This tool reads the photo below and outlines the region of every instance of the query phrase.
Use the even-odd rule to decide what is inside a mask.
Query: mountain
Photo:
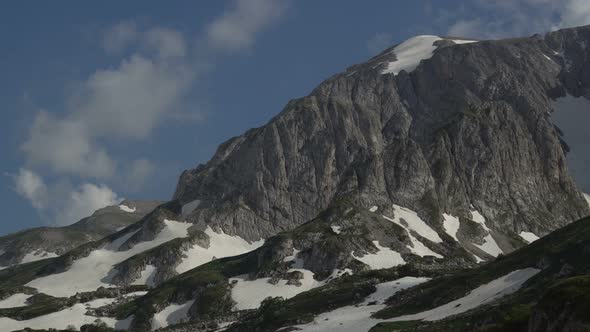
[[[349,277],[318,289],[306,296],[298,296],[288,300],[269,300],[259,309],[249,314],[230,327],[227,331],[273,331],[285,326],[297,325],[291,329],[284,328],[280,331],[370,331],[374,332],[397,331],[585,331],[590,325],[590,320],[587,314],[590,303],[590,282],[588,253],[590,249],[590,218],[585,218],[554,232],[530,245],[478,268],[459,271],[430,279],[423,276],[408,277],[403,271],[362,274]],[[351,293],[352,284],[359,295]],[[170,329],[167,331],[182,331],[182,329]]]
[[[498,238],[518,236],[523,231],[541,236],[589,213],[587,204],[568,173],[566,158],[566,146],[551,120],[552,100],[569,93],[575,96],[588,95],[589,78],[584,67],[589,51],[582,46],[589,39],[590,28],[584,27],[525,38],[475,42],[457,41],[429,36],[417,37],[384,52],[365,63],[353,66],[321,83],[309,96],[290,101],[282,112],[262,127],[251,130],[222,144],[209,162],[181,175],[174,197],[182,203],[200,202],[188,219],[195,224],[205,224],[251,240],[258,240],[303,224],[342,196],[350,197],[360,206],[377,206],[389,214],[393,203],[413,210],[434,227],[442,228],[444,213],[458,217],[471,218],[470,212],[475,210],[487,220],[492,236]],[[412,46],[414,63],[409,63],[403,51]],[[504,252],[514,250],[509,244],[499,243]]]
[[[138,221],[162,202],[152,201],[134,201],[126,200],[119,205],[106,207],[98,210],[88,217],[68,226],[62,227],[39,227],[0,237],[0,269],[16,264],[25,263],[47,258],[58,256],[82,244],[100,239]]]
[[[478,41],[430,36],[417,36],[322,82],[309,96],[293,100],[267,124],[224,142],[209,162],[181,174],[173,199],[150,209],[135,222],[123,225],[116,220],[123,210],[95,221],[82,221],[60,233],[84,234],[82,241],[60,251],[60,256],[12,266],[0,271],[0,330],[82,328],[86,331],[132,330],[215,331],[366,330],[465,330],[486,328],[523,330],[525,325],[536,331],[551,331],[566,325],[573,331],[587,323],[584,318],[588,244],[587,219],[569,224],[590,214],[588,203],[568,173],[566,156],[569,148],[551,120],[552,101],[566,95],[590,97],[589,51],[590,26],[515,39]],[[104,222],[108,231],[92,239],[85,234],[97,231]],[[35,250],[58,252],[52,246],[35,244]],[[552,296],[559,300],[555,307],[549,302]]]

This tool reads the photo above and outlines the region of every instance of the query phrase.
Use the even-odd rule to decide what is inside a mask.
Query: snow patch
[[[416,237],[412,235],[411,231],[415,232],[421,236],[433,242],[438,243],[443,242],[439,235],[419,217],[416,212],[394,204],[393,206],[394,212],[394,219],[383,215],[384,218],[404,228],[407,232],[412,244],[407,246],[413,253],[422,257],[427,256],[432,256],[440,258],[443,258],[443,256],[433,251],[427,247],[420,241]]]
[[[396,60],[388,63],[386,69],[382,71],[382,74],[392,74],[396,75],[403,70],[410,72],[414,70],[419,64],[423,60],[431,58],[437,46],[433,45],[436,41],[442,40],[439,36],[423,35],[421,36],[417,36],[407,40],[395,47],[392,52],[396,55]]]
[[[336,234],[340,234],[341,232],[341,226],[332,225],[331,227],[332,231]]]
[[[437,232],[435,231],[419,217],[415,211],[399,206],[394,204],[393,206],[395,215],[394,222],[403,227],[413,230],[421,236],[433,242],[438,243],[442,243],[443,241],[439,236]],[[407,227],[402,224],[401,219],[403,219],[408,225]]]
[[[114,299],[98,299],[84,303],[79,303],[60,311],[37,317],[27,320],[19,321],[4,317],[0,318],[0,330],[5,331],[19,330],[24,328],[39,329],[46,329],[50,328],[59,329],[67,329],[68,325],[72,325],[78,329],[83,325],[88,324],[92,324],[97,318],[104,322],[110,327],[124,330],[129,328],[131,321],[134,318],[131,316],[123,320],[118,320],[108,317],[98,317],[86,315],[88,308],[96,308],[113,303]]]
[[[484,216],[476,210],[471,210],[472,220],[480,224],[488,234],[488,235],[484,237],[484,243],[481,245],[475,244],[473,245],[492,256],[496,257],[504,252],[500,248],[495,240],[490,233],[492,231],[487,227]]]
[[[188,230],[193,224],[164,219],[165,226],[156,236],[154,240],[137,243],[131,249],[124,251],[118,251],[121,245],[137,232],[137,230],[125,234],[102,248],[93,251],[87,256],[74,261],[67,271],[38,278],[28,283],[27,286],[35,288],[46,294],[58,297],[65,297],[73,295],[78,292],[93,291],[100,287],[106,287],[110,286],[109,281],[115,271],[112,271],[113,266],[135,255],[174,239],[188,236]]]
[[[177,273],[183,273],[196,267],[211,261],[215,259],[243,254],[256,249],[260,247],[264,244],[264,240],[255,241],[251,243],[238,236],[232,236],[225,234],[222,230],[219,234],[208,226],[205,232],[209,237],[209,248],[204,248],[196,244],[186,251],[184,253],[185,257],[176,268]]]
[[[460,223],[459,219],[451,215],[445,213],[443,216],[444,220],[443,225],[446,233],[450,235],[455,241],[459,242],[458,238],[457,237],[457,233],[460,227]]]
[[[452,41],[456,44],[466,44],[478,42],[478,40],[473,40],[457,39],[453,39]]]
[[[316,281],[314,278],[314,273],[308,270],[302,269],[290,269],[289,272],[296,271],[303,273],[303,279],[299,280],[301,286],[291,285],[287,285],[288,280],[280,280],[275,284],[268,283],[271,278],[261,278],[253,280],[249,280],[247,275],[238,276],[230,279],[230,281],[233,285],[231,292],[232,299],[236,302],[235,309],[238,310],[255,309],[259,307],[263,300],[269,297],[282,297],[287,300],[301,293],[326,284],[322,281]]]
[[[472,216],[472,220],[481,225],[486,231],[490,231],[490,230],[487,226],[485,221],[485,217],[483,217],[479,211],[475,210],[471,210],[470,212]]]
[[[540,237],[531,232],[521,231],[523,232],[520,232],[519,236],[529,243],[531,243],[539,239]]]
[[[373,243],[378,250],[377,253],[368,253],[361,257],[356,257],[352,251],[351,253],[352,257],[357,260],[362,262],[367,265],[372,269],[385,269],[390,268],[396,266],[405,264],[405,262],[401,255],[397,252],[389,248],[380,246],[379,241],[373,241]]]
[[[303,268],[303,260],[297,257],[300,251],[293,247],[293,254],[284,258],[282,262],[293,262],[288,272],[300,271],[303,275],[303,278],[299,280],[301,286],[291,285],[287,285],[288,280],[280,280],[275,284],[268,283],[271,278],[261,278],[253,280],[248,280],[248,275],[240,275],[228,280],[232,285],[231,295],[236,304],[234,308],[236,310],[255,309],[259,307],[263,300],[269,297],[282,297],[286,299],[293,297],[300,293],[322,286],[334,279],[346,274],[344,273],[352,274],[351,269],[338,270],[334,270],[329,277],[322,281],[316,281],[314,278],[314,273]]]
[[[124,211],[125,212],[132,213],[136,212],[136,208],[134,207],[132,208],[126,205],[120,204],[122,205],[119,205],[120,210]]]
[[[397,280],[376,285],[376,292],[370,295],[361,303],[357,305],[344,307],[318,315],[312,323],[295,326],[303,331],[310,332],[329,332],[333,331],[344,332],[352,332],[367,331],[372,327],[382,321],[371,317],[372,314],[386,307],[384,301],[402,290],[412,287],[429,280],[428,278],[405,277]]]
[[[0,308],[8,308],[19,307],[28,305],[26,301],[32,295],[28,294],[18,293],[10,296],[2,300],[0,300]]]
[[[199,200],[194,200],[184,205],[183,204],[181,211],[182,216],[186,216],[190,214],[200,205],[201,201]]]
[[[297,257],[300,251],[299,249],[293,248],[293,254],[289,256],[286,256],[283,260],[283,262],[288,262],[295,261],[295,265],[292,265],[292,267],[297,268],[299,268],[303,266],[302,262],[298,261],[298,259]],[[300,262],[301,264],[299,264]]]
[[[193,304],[195,300],[191,300],[186,302],[182,304],[171,304],[163,309],[159,312],[154,315],[152,321],[152,330],[169,326],[170,325],[177,324],[188,320],[188,312],[190,308]]]
[[[38,251],[31,252],[26,254],[23,258],[20,263],[21,264],[32,262],[49,258],[58,257],[58,255],[54,253],[41,250],[36,250]]]
[[[481,245],[475,244],[474,245],[483,251],[495,257],[503,253],[503,252],[491,235],[492,234],[488,234],[488,235],[484,237],[484,244]]]
[[[140,277],[133,282],[132,285],[146,285],[150,287],[154,287],[155,285],[154,279],[157,271],[155,266],[153,265],[146,265],[144,270],[141,273]]]
[[[474,257],[476,261],[476,263],[479,263],[484,261],[484,260],[477,256],[478,255],[472,254]]]
[[[402,321],[419,320],[434,321],[443,319],[447,317],[462,313],[514,293],[519,290],[526,281],[541,271],[541,270],[533,268],[525,268],[527,269],[517,270],[492,281],[473,290],[466,296],[433,309],[420,313],[393,318],[387,321]]]
[[[583,195],[585,199],[589,206],[590,206],[590,195],[586,193],[583,193]]]

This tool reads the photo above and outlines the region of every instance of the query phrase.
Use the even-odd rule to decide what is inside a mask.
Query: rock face
[[[90,216],[68,226],[62,227],[45,227],[35,228],[0,237],[0,267],[62,255],[66,252],[83,244],[98,240],[140,220],[162,202],[158,201],[136,201],[126,200],[119,205],[106,207],[98,210]]]
[[[391,48],[363,64],[353,66],[321,83],[309,96],[289,102],[283,111],[263,127],[253,129],[222,144],[211,161],[192,170],[185,171],[180,178],[174,197],[184,204],[197,199],[202,202],[188,217],[192,222],[220,227],[226,232],[254,240],[293,228],[311,219],[341,196],[346,196],[361,206],[389,206],[394,203],[415,210],[436,229],[441,227],[443,212],[470,219],[469,211],[475,209],[481,212],[491,229],[498,233],[515,234],[526,231],[542,235],[589,213],[588,206],[568,173],[565,154],[567,149],[551,119],[551,100],[567,94],[590,97],[589,48],[584,47],[590,39],[590,27],[582,27],[528,38],[457,44],[449,40],[439,41],[432,57],[424,60],[411,72],[401,71],[398,75],[382,73],[389,63],[397,59]]]

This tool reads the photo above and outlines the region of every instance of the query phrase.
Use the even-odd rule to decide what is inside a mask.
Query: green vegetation
[[[0,270],[0,290],[22,286],[41,275],[41,271],[57,259],[55,257],[47,259],[36,261],[30,263],[22,264]]]
[[[590,267],[590,261],[585,256],[580,254],[588,244],[590,237],[590,218],[586,218],[569,225],[537,241],[506,256],[499,257],[494,261],[475,269],[470,269],[448,276],[436,279],[413,288],[401,292],[389,302],[390,306],[375,314],[375,317],[385,319],[425,311],[464,296],[473,289],[518,269],[537,266],[542,259],[549,265],[540,273],[528,282],[536,284],[531,289],[534,294],[529,294],[531,298],[539,298],[541,292],[548,287],[565,264],[571,266],[573,274],[586,274]]]
[[[311,321],[318,314],[344,306],[351,305],[360,302],[367,296],[375,291],[374,281],[365,279],[358,276],[346,276],[324,286],[307,291],[287,300],[280,298],[274,298],[265,300],[257,311],[252,316],[246,316],[242,322],[236,326],[232,327],[231,331],[274,331],[279,328],[288,325],[305,323]]]
[[[79,293],[68,298],[62,298],[50,296],[42,293],[33,295],[28,301],[31,305],[9,308],[4,308],[0,309],[0,317],[7,317],[18,320],[26,320],[56,312],[72,306],[77,303],[85,303],[100,298],[114,298],[121,294],[147,290],[148,287],[141,285],[127,287],[122,289],[110,288],[100,288],[95,291]]]
[[[208,303],[203,306],[198,306],[193,314],[195,320],[209,319],[230,313],[234,303],[231,298],[231,289],[228,281],[229,277],[254,272],[257,266],[257,250],[243,255],[219,259],[203,265],[175,277],[163,283],[142,297],[114,308],[111,314],[122,320],[130,315],[135,315],[132,329],[138,331],[150,330],[151,316],[172,302],[182,303],[195,298],[198,303]]]

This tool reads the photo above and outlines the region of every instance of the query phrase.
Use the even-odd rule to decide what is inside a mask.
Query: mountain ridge
[[[583,257],[589,240],[583,221],[556,230],[590,213],[589,205],[568,173],[566,155],[568,150],[561,133],[551,122],[551,100],[567,94],[590,97],[589,49],[582,46],[590,40],[590,26],[507,40],[468,42],[430,36],[401,43],[320,83],[308,96],[290,101],[269,123],[224,142],[208,163],[182,173],[172,200],[159,205],[136,222],[99,239],[78,245],[57,257],[12,266],[0,272],[0,303],[20,303],[0,312],[0,326],[48,328],[46,319],[56,316],[54,328],[69,318],[76,327],[141,331],[163,328],[169,331],[213,331],[224,327],[232,331],[271,331],[314,323],[315,318],[342,308],[380,306],[379,317],[388,320],[401,302],[417,310],[400,314],[422,314],[467,297],[474,290],[498,291],[498,303],[520,299],[519,289],[542,277],[554,281],[567,276],[584,276],[585,265],[567,255],[569,267],[548,259],[536,250],[545,242],[560,250],[581,252]],[[465,316],[479,323],[478,313],[491,302],[480,302],[465,314],[456,308],[449,320],[374,326],[374,330],[447,328]],[[541,306],[526,312],[543,332],[554,313]],[[557,237],[576,228],[571,243],[553,245]],[[88,326],[97,317],[109,326]],[[572,288],[568,280],[566,290],[555,284],[555,294]],[[135,207],[126,206],[118,209],[129,214]],[[416,52],[405,53],[410,43]],[[542,287],[535,283],[535,297]],[[515,275],[521,279],[506,284]]]
[[[590,28],[583,27],[548,34],[545,38],[539,36],[438,47],[431,58],[423,60],[415,70],[394,75],[380,73],[390,60],[395,62],[395,55],[389,52],[333,76],[322,83],[306,97],[290,101],[281,113],[264,126],[253,129],[222,144],[209,163],[182,173],[174,197],[183,203],[199,200],[200,204],[190,216],[194,223],[211,224],[253,241],[298,225],[310,219],[339,195],[353,194],[365,206],[394,203],[416,210],[434,225],[441,222],[442,213],[467,216],[470,205],[474,206],[498,228],[508,228],[517,233],[526,230],[540,235],[588,213],[587,205],[567,172],[563,141],[548,116],[551,111],[550,100],[569,91],[576,96],[581,88],[570,84],[571,67],[562,69],[556,52],[563,52],[562,62],[578,55],[579,50],[571,39],[587,37]],[[537,220],[553,220],[554,224],[538,224]],[[556,58],[547,60],[545,52]]]

